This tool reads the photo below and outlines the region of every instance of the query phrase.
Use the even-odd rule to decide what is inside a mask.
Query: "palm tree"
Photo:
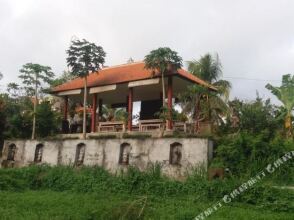
[[[192,112],[195,120],[195,126],[196,132],[199,128],[199,122],[205,119],[218,124],[222,121],[221,117],[226,113],[228,113],[229,109],[226,103],[227,103],[231,87],[231,83],[225,80],[221,80],[220,78],[222,74],[222,66],[217,54],[214,58],[210,53],[203,55],[199,60],[188,61],[188,70],[194,75],[206,81],[215,87],[218,91],[210,91],[209,89],[198,86],[197,85],[190,87],[186,94],[182,96],[185,101],[184,105],[184,110]]]
[[[144,60],[146,69],[150,69],[161,74],[163,101],[163,107],[165,107],[165,96],[166,98],[165,92],[165,88],[164,77],[165,73],[171,69],[175,69],[176,70],[182,67],[182,58],[178,55],[176,51],[174,51],[167,47],[162,47],[164,48],[159,48],[155,50],[153,50],[147,55],[146,55]]]
[[[283,75],[282,80],[282,85],[279,87],[275,87],[270,84],[266,84],[266,88],[270,90],[272,94],[274,94],[283,104],[286,111],[285,123],[285,127],[287,131],[287,135],[288,137],[293,135],[292,115],[292,113],[294,106],[294,75],[292,76],[289,74],[285,75]]]
[[[83,39],[82,41],[77,39],[72,40],[71,45],[67,51],[68,56],[67,61],[68,66],[71,67],[71,74],[74,76],[78,76],[84,79],[84,97],[83,104],[84,102],[83,109],[83,138],[86,139],[86,122],[87,88],[87,78],[89,73],[98,72],[101,68],[105,61],[106,54],[101,46],[98,46]]]

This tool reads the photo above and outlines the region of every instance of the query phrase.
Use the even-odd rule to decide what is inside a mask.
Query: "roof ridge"
[[[123,66],[135,65],[136,64],[144,63],[144,61],[134,61],[136,62],[129,63],[125,63],[112,66],[102,68],[101,70],[109,69],[116,68]]]

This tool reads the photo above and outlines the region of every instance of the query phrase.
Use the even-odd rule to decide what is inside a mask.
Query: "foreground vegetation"
[[[71,167],[62,167],[34,166],[25,168],[0,170],[0,210],[2,219],[191,219],[217,201],[240,185],[245,180],[230,178],[223,180],[207,181],[205,177],[201,174],[201,170],[197,170],[184,182],[175,181],[162,176],[158,165],[153,165],[148,171],[143,173],[131,167],[126,173],[119,173],[113,176],[100,167],[83,167],[78,169]],[[239,219],[294,219],[294,191],[275,188],[269,178],[258,184],[212,215],[209,219],[224,219],[233,216]]]
[[[63,219],[82,220],[101,219],[105,220],[130,219],[135,219],[144,204],[145,206],[141,219],[165,219],[188,220],[192,219],[200,212],[210,206],[210,202],[205,202],[199,201],[192,196],[171,196],[163,198],[159,196],[140,196],[125,194],[103,193],[104,192],[94,193],[58,192],[48,191],[2,192],[0,194],[0,204],[1,219],[27,219],[31,220],[40,219]],[[236,219],[240,220],[251,219],[259,220],[263,219],[280,220],[290,220],[294,218],[294,214],[290,213],[267,210],[263,208],[239,203],[234,203],[233,205],[224,207],[207,219],[221,220],[222,219]],[[130,206],[135,200],[137,203],[127,211]],[[144,198],[147,198],[146,205]],[[121,213],[126,214],[122,217]]]

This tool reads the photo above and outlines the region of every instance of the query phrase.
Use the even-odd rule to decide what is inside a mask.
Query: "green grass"
[[[75,168],[68,166],[51,167],[47,166],[32,166],[23,168],[5,169],[0,169],[0,219],[83,219],[87,220],[96,219],[119,220],[148,219],[174,219],[185,220],[192,219],[231,192],[246,180],[236,179],[230,179],[209,181],[197,171],[184,182],[169,179],[161,175],[160,167],[156,164],[145,172],[140,172],[131,166],[126,173],[119,173],[112,175],[100,167],[87,167]],[[208,219],[284,219],[294,219],[294,190],[284,190],[272,187],[264,182],[261,182],[233,200],[229,205],[221,208]]]
[[[46,220],[47,219],[67,219],[76,220],[105,219],[135,219],[134,216],[130,217],[127,212],[132,204],[135,204],[138,211],[144,206],[142,219],[177,219],[182,220],[187,219],[193,219],[196,215],[210,206],[207,202],[202,202],[192,196],[170,197],[147,196],[147,198],[142,196],[137,196],[125,194],[103,193],[80,193],[64,192],[42,191],[32,191],[16,192],[0,191],[0,219],[27,219],[31,220],[38,219]],[[250,219],[259,220],[267,219],[276,220],[281,220],[294,219],[294,213],[276,212],[266,210],[258,207],[238,203],[223,207],[206,219],[220,220],[225,219],[252,220]],[[125,214],[125,218],[120,218]],[[134,213],[136,215],[140,212]]]

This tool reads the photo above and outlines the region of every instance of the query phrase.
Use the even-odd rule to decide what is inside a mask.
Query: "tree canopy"
[[[33,96],[38,90],[42,90],[44,88],[44,84],[50,84],[51,81],[55,75],[49,66],[45,66],[38,64],[31,63],[27,63],[20,69],[20,73],[19,78],[23,81],[21,82],[25,85],[24,88],[29,96]]]
[[[97,45],[93,43],[91,43],[84,39],[82,40],[76,39],[71,41],[71,44],[68,50],[66,51],[68,55],[67,59],[67,63],[68,65],[71,69],[71,73],[76,76],[83,77],[87,76],[90,72],[95,72],[99,70],[105,62],[105,58],[106,54],[102,47]]]
[[[174,51],[167,47],[160,47],[159,49],[153,50],[147,55],[146,55],[144,60],[146,69],[150,69],[154,71],[158,71],[161,75],[163,100],[163,106],[165,106],[165,90],[164,75],[168,70],[169,66],[176,70],[182,67],[182,59],[178,54],[176,51]]]
[[[22,79],[22,82],[25,86],[25,91],[26,89],[28,95],[31,96],[34,94],[35,98],[34,103],[34,107],[32,135],[32,139],[36,138],[35,137],[36,119],[36,115],[38,100],[38,90],[43,88],[43,83],[48,83],[48,85],[54,76],[54,74],[51,70],[51,67],[47,66],[44,66],[39,64],[27,63],[21,68],[19,78]]]
[[[84,79],[84,84],[83,119],[83,137],[86,138],[86,116],[87,94],[87,76],[92,72],[98,72],[102,67],[105,61],[106,54],[101,46],[97,46],[96,44],[88,42],[84,39],[82,40],[76,39],[71,41],[71,45],[67,51],[68,56],[67,59],[67,63],[71,70],[71,75],[85,78]]]
[[[170,65],[171,63],[174,67],[174,68],[178,69],[182,67],[182,59],[178,54],[176,51],[174,51],[167,47],[160,47],[159,49],[153,50],[147,55],[146,55],[144,60],[145,62],[145,68],[159,71],[160,73],[164,73],[167,71],[169,63]]]

